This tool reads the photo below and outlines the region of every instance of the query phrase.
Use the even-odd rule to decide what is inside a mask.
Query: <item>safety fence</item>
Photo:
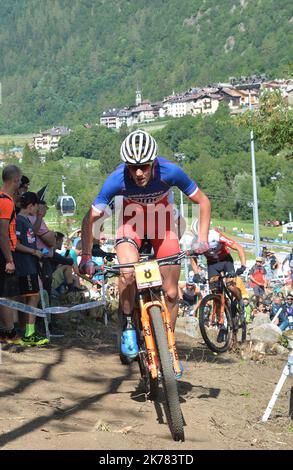
[[[49,328],[49,321],[51,314],[55,315],[69,313],[78,311],[82,311],[106,305],[106,300],[104,294],[102,300],[93,301],[68,307],[54,306],[56,307],[43,307],[42,309],[24,304],[20,302],[9,299],[4,298],[0,298],[0,305],[16,310],[20,311],[27,314],[31,314],[44,319],[45,328],[46,332],[46,337],[50,340],[51,335]],[[106,326],[108,323],[108,318],[106,310],[104,316],[104,322]],[[44,305],[43,298],[42,300],[42,305]]]

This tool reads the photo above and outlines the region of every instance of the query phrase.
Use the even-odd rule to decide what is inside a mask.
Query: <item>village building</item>
[[[237,80],[233,77],[233,83],[219,83],[200,88],[196,87],[192,87],[185,92],[179,93],[174,92],[170,95],[164,98],[162,102],[151,103],[147,100],[143,100],[141,91],[137,88],[135,98],[135,105],[119,109],[113,109],[106,112],[105,110],[100,118],[100,124],[104,125],[109,128],[118,129],[123,125],[130,127],[141,123],[152,122],[159,118],[169,117],[178,118],[188,115],[194,116],[200,114],[212,114],[216,112],[221,102],[226,103],[230,110],[231,116],[245,111],[248,107],[257,108],[259,105],[259,98],[262,89],[280,89],[290,105],[293,106],[293,80],[273,80],[269,82],[264,82],[264,77],[253,76],[251,80],[247,77],[241,77],[240,83],[236,84]]]
[[[33,137],[33,146],[36,150],[43,151],[53,151],[57,149],[59,141],[62,137],[69,135],[72,130],[63,126],[58,126],[42,131]]]

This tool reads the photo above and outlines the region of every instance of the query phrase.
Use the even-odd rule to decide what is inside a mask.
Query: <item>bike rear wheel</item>
[[[238,343],[244,343],[246,339],[247,331],[247,327],[244,310],[244,306],[243,308],[238,301],[233,305],[232,303],[232,316],[233,326],[234,338],[237,344]]]
[[[177,383],[172,363],[172,359],[169,351],[167,338],[160,307],[156,306],[150,307],[150,315],[152,323],[153,331],[156,344],[163,388],[164,390],[164,397],[166,401],[166,409],[168,422],[172,436],[175,441],[184,441],[184,427],[183,418],[180,405]]]
[[[224,313],[221,315],[221,300],[220,295],[214,294],[209,294],[202,299],[199,310],[199,325],[202,336],[206,344],[213,352],[222,353],[227,351],[231,345],[233,337],[233,328],[230,310],[228,304],[225,303]]]

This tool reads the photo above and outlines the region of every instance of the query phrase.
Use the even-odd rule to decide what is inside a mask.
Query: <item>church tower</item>
[[[139,106],[142,102],[142,96],[141,92],[138,88],[138,85],[137,87],[136,94],[136,106]]]

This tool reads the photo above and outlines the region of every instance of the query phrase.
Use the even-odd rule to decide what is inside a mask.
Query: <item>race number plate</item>
[[[140,263],[135,266],[136,281],[138,289],[143,289],[148,287],[161,286],[162,282],[161,275],[158,263],[155,261],[150,261],[146,262]]]

